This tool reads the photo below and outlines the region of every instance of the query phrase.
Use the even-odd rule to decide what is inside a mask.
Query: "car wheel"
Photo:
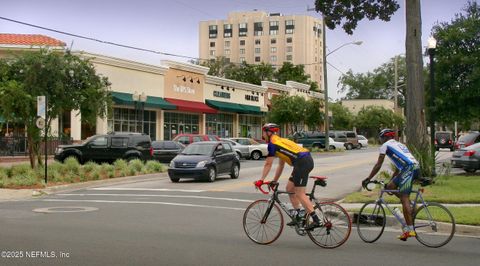
[[[360,142],[358,145],[358,149],[362,149],[362,144]]]
[[[240,152],[236,152],[238,159],[241,159],[242,157],[241,153]]]
[[[331,145],[330,146],[330,150],[335,150],[337,148],[335,146]]]
[[[130,156],[128,157],[127,157],[126,161],[127,159],[127,163],[128,162],[138,159],[141,159],[137,156]]]
[[[453,147],[449,149],[451,150],[449,151],[452,151],[453,153],[454,149]]]
[[[170,180],[174,183],[178,183],[180,179],[178,178],[174,178],[170,177]]]
[[[71,158],[72,158],[76,159],[79,164],[83,164],[82,163],[79,157],[75,155],[71,155],[67,156],[62,162],[61,160],[62,164],[66,159]]]
[[[353,145],[351,143],[347,143],[349,144],[346,144],[346,149],[348,150],[352,150],[353,149]]]
[[[463,169],[468,173],[475,173],[477,169]]]
[[[234,163],[232,167],[230,175],[232,179],[237,179],[239,176],[239,172],[240,168],[238,164]]]
[[[260,151],[253,151],[251,155],[251,158],[255,160],[259,160],[260,159],[262,155]]]
[[[208,173],[207,180],[209,182],[213,182],[215,181],[217,176],[216,169],[214,167],[210,166],[208,169]]]

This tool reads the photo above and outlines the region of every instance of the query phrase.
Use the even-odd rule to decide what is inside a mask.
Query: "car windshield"
[[[447,139],[448,138],[449,140],[450,136],[450,133],[446,132],[437,132],[436,135],[437,140],[439,138],[443,138]]]
[[[188,146],[183,150],[182,154],[187,155],[211,155],[215,144],[192,144]]]
[[[87,143],[95,137],[97,136],[91,136],[89,137],[83,141],[82,140],[82,144],[86,144]]]

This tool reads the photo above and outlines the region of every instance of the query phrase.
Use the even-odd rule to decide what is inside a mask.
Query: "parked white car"
[[[261,144],[250,138],[230,138],[230,139],[243,145],[247,145],[249,148],[249,154],[250,154],[249,158],[256,160],[258,160],[263,157],[266,157],[268,154],[268,145],[266,144]]]
[[[346,149],[345,144],[344,142],[340,142],[336,141],[332,138],[330,136],[329,141],[330,150],[331,149],[340,150],[344,150]]]
[[[361,149],[362,147],[366,147],[364,148],[368,147],[368,140],[365,136],[361,135],[357,135],[359,142],[359,149]]]

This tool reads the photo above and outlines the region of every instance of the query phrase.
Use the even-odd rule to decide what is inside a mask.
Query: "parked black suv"
[[[449,151],[453,151],[454,149],[453,133],[450,131],[439,131],[435,132],[435,147],[438,152],[440,148],[447,148],[451,150]]]
[[[62,162],[69,157],[75,157],[81,164],[89,161],[102,162],[113,162],[118,159],[122,159],[131,160],[136,159],[147,160],[152,159],[153,151],[150,136],[145,134],[137,133],[118,132],[105,135],[96,135],[86,139],[82,144],[74,145],[59,145],[55,152],[55,160]]]

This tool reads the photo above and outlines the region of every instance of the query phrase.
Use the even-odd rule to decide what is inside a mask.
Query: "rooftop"
[[[40,46],[67,46],[64,42],[47,36],[36,34],[8,34],[0,33],[0,45],[17,45]]]

